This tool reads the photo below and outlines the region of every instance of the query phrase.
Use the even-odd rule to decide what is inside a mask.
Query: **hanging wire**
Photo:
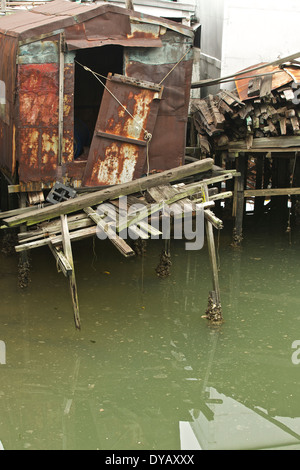
[[[139,127],[141,129],[144,131],[144,140],[145,140],[147,144],[146,148],[147,168],[147,176],[148,176],[150,172],[149,151],[149,145],[151,141],[152,137],[152,134],[145,129],[137,118],[130,113],[130,112],[111,91],[101,79],[102,78],[110,80],[112,80],[108,77],[106,77],[92,70],[88,67],[75,60],[76,63],[81,66],[85,70],[91,73],[101,84],[110,94],[124,110],[136,123]]]
[[[180,63],[185,57],[188,53],[189,52],[192,50],[192,46],[190,46],[186,52],[184,54],[179,60],[171,69],[165,76],[158,85],[161,85],[164,81],[173,71]]]

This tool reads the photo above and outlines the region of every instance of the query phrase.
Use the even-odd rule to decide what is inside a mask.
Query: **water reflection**
[[[300,275],[299,250],[296,244],[289,246],[284,238],[273,236],[272,244],[262,235],[245,241],[242,251],[233,251],[225,232],[220,247],[222,302],[225,324],[213,329],[201,317],[206,309],[211,280],[206,248],[197,253],[185,252],[179,241],[171,245],[172,275],[163,281],[154,274],[162,246],[157,240],[148,245],[145,257],[125,260],[105,241],[95,247],[90,241],[76,244],[75,260],[83,329],[79,332],[74,329],[67,281],[57,274],[55,263],[45,248],[32,253],[32,281],[28,290],[19,292],[14,274],[18,259],[1,257],[0,272],[1,317],[0,338],[6,345],[6,364],[0,363],[0,440],[6,449],[34,449],[171,450],[200,448],[205,449],[230,449],[292,447],[299,448],[299,382],[300,366],[292,362],[292,344],[300,338],[299,291]]]
[[[269,415],[268,411],[263,409],[258,406],[250,408],[232,398],[220,393],[212,387],[208,387],[206,391],[206,409],[190,409],[191,417],[190,421],[180,422],[180,438],[182,450],[208,450],[223,449],[228,450],[232,449],[249,450],[253,449],[276,450],[300,450],[300,417],[294,418]]]

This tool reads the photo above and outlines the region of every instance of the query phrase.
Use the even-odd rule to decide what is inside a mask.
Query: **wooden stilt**
[[[240,246],[243,238],[243,227],[244,205],[244,190],[245,184],[246,162],[246,158],[244,154],[240,154],[238,158],[237,164],[240,175],[236,178],[235,197],[235,224],[233,236],[233,246]]]
[[[256,158],[256,182],[255,186],[256,190],[262,189],[263,183],[263,177],[264,159],[264,155],[260,155],[258,154]],[[264,211],[264,198],[255,198],[254,213],[257,216],[262,216]]]
[[[29,284],[30,280],[30,269],[29,254],[28,250],[27,250],[20,253],[19,257],[18,272],[18,282],[20,288],[27,288]],[[20,209],[26,208],[27,204],[27,193],[22,192],[20,195]],[[20,225],[20,233],[24,234],[27,232],[27,228],[26,224]]]
[[[70,236],[68,226],[67,215],[61,215],[61,220],[62,240],[63,244],[64,254],[70,265],[72,269],[68,275],[70,284],[70,288],[73,306],[74,314],[74,319],[76,328],[79,329],[81,328],[80,321],[79,306],[77,288],[75,275],[73,258],[71,244]]]
[[[205,317],[212,321],[216,323],[224,321],[223,320],[221,302],[217,260],[213,229],[213,226],[210,219],[206,219],[205,224],[207,240],[209,256],[212,270],[213,290],[209,293],[208,307],[206,311]],[[205,200],[208,201],[208,191],[207,186],[204,189]]]

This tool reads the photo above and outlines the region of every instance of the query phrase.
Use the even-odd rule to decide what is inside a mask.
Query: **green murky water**
[[[292,231],[292,245],[283,230],[267,228],[263,231],[253,230],[246,232],[242,250],[235,250],[230,246],[231,236],[225,229],[221,234],[219,251],[223,314],[226,322],[220,327],[212,327],[201,317],[206,309],[211,277],[206,246],[199,252],[186,252],[182,241],[171,242],[172,265],[170,278],[158,279],[155,273],[163,241],[149,241],[146,256],[124,259],[108,241],[83,241],[74,245],[74,249],[82,325],[81,331],[75,331],[67,281],[57,270],[50,251],[40,248],[32,251],[32,282],[27,290],[20,291],[17,286],[17,258],[0,256],[0,363],[0,439],[5,449],[66,449],[139,450],[300,448],[300,368],[298,350],[300,342],[300,231]]]

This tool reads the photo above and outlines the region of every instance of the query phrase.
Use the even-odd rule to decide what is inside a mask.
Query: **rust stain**
[[[43,125],[47,126],[56,124],[58,117],[58,66],[55,64],[28,64],[24,65],[19,65],[18,73],[20,112],[20,120],[23,125]]]
[[[64,95],[64,116],[65,118],[69,116],[70,116],[73,111],[73,97],[70,95]]]
[[[117,115],[108,119],[107,124],[104,131],[108,133],[125,137],[143,140],[144,136],[144,131],[150,111],[150,106],[153,100],[153,92],[146,89],[137,94],[130,92],[128,96],[128,100],[126,104],[122,103],[124,105],[118,107],[116,113]]]
[[[137,160],[139,156],[138,146],[130,144],[117,143],[113,142],[105,148],[104,158],[98,158],[97,163],[94,165],[91,176],[89,179],[88,184],[99,184],[99,182],[104,185],[117,184],[132,180]],[[97,159],[97,155],[93,156]]]
[[[63,142],[62,157],[62,162],[65,163],[69,163],[73,162],[74,150],[73,134],[73,130],[65,131],[64,132]]]
[[[12,174],[14,174],[16,166],[16,127],[13,123],[13,129],[12,146]]]
[[[47,132],[43,132],[42,135],[41,156],[41,160],[42,164],[46,166],[48,170],[51,168],[55,168],[56,166],[58,150],[58,137],[57,132],[50,132],[52,133]]]
[[[134,137],[139,139],[143,139],[144,135],[144,129],[146,126],[147,119],[149,115],[150,111],[150,105],[153,99],[153,92],[149,92],[148,90],[142,90],[141,93],[135,95],[134,98],[135,103],[133,113],[134,119],[128,119],[124,130],[129,137]]]
[[[38,160],[39,138],[39,129],[31,129],[25,128],[20,130],[20,167],[31,169],[38,168]]]
[[[127,34],[127,38],[130,39],[157,39],[158,37],[158,35],[154,33],[150,32],[138,31],[134,31],[133,33],[129,34]]]

